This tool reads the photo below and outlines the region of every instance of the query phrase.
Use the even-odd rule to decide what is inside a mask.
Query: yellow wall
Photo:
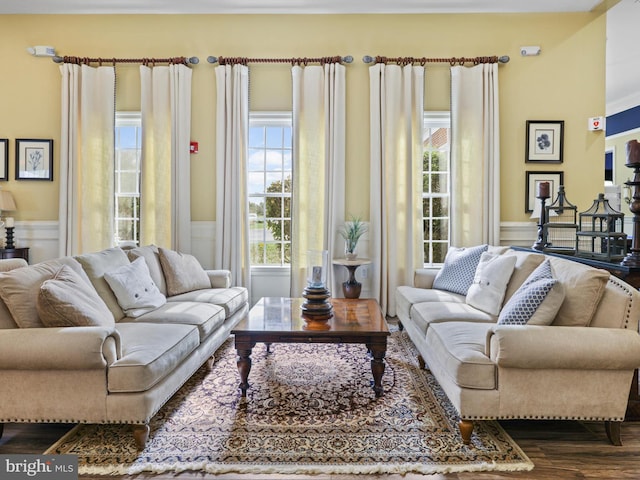
[[[604,115],[605,81],[605,15],[598,13],[571,14],[411,15],[99,15],[20,15],[0,16],[0,138],[10,138],[10,180],[0,186],[14,193],[19,208],[17,220],[56,220],[58,215],[58,153],[60,134],[60,76],[58,68],[50,59],[31,57],[24,48],[35,45],[53,45],[59,55],[105,57],[198,56],[201,63],[193,67],[192,140],[199,141],[200,153],[192,157],[192,219],[196,221],[215,220],[215,68],[205,60],[209,55],[257,57],[351,55],[356,59],[347,69],[347,211],[368,218],[369,98],[368,66],[361,61],[364,55],[448,57],[452,56],[509,55],[512,61],[500,67],[500,97],[502,177],[502,221],[527,221],[524,211],[525,170],[564,171],[567,196],[580,209],[586,209],[602,189],[603,175],[604,132],[587,132],[587,117]],[[55,155],[54,182],[14,181],[14,138],[54,138]],[[528,164],[524,162],[526,120],[565,120],[564,163],[560,165]],[[255,110],[276,110],[290,107],[290,69],[285,65],[251,65],[251,108]],[[447,65],[429,65],[426,77],[426,108],[432,110],[449,109],[449,78]],[[138,110],[139,92],[137,66],[117,66],[118,110]],[[537,57],[520,57],[519,46],[540,45],[543,53]]]

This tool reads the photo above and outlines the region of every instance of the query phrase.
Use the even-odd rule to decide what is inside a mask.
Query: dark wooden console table
[[[640,266],[631,266],[591,259],[570,255],[566,255],[544,252],[528,248],[520,247],[512,247],[514,250],[529,251],[536,253],[543,253],[546,255],[564,258],[597,268],[603,269],[608,271],[613,275],[623,280],[635,288],[640,290]],[[630,392],[629,399],[625,420],[632,421],[640,421],[640,389],[639,372],[636,368],[633,379]]]
[[[29,247],[25,247],[21,248],[0,248],[0,259],[22,258],[29,262]]]

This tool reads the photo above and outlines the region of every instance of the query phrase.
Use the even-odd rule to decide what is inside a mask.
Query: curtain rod
[[[86,57],[62,56],[55,56],[51,59],[56,63],[62,63],[85,64],[96,63],[102,66],[103,63],[108,64],[125,63],[133,64],[154,65],[157,63],[180,64],[186,65],[199,63],[199,57],[181,57],[159,58],[92,58]]]
[[[306,57],[298,58],[255,58],[233,57],[222,57],[208,56],[207,61],[212,64],[219,63],[220,65],[227,64],[241,64],[246,65],[249,63],[289,63],[293,65],[306,65],[310,63],[318,63],[322,64],[339,62],[348,64],[353,62],[353,58],[350,54],[343,57],[339,56],[310,58]]]
[[[429,58],[423,57],[419,58],[411,57],[400,57],[390,58],[382,56],[378,56],[374,57],[367,55],[363,57],[363,63],[396,63],[402,65],[417,63],[424,66],[427,63],[448,63],[452,66],[457,65],[463,65],[467,63],[479,64],[484,63],[509,63],[510,57],[506,55],[498,57],[498,56],[473,57],[469,58],[467,57],[435,58]]]

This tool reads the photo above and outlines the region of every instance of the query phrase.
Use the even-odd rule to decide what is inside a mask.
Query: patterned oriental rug
[[[260,474],[430,474],[469,471],[508,471],[531,470],[534,465],[497,422],[478,422],[469,446],[462,443],[457,426],[457,413],[432,376],[417,365],[415,348],[406,335],[391,325],[384,380],[385,396],[376,399],[371,384],[370,362],[363,345],[273,344],[269,355],[264,345],[258,343],[252,354],[253,362],[246,399],[241,399],[234,344],[230,339],[219,349],[213,370],[208,372],[203,368],[188,381],[152,420],[150,438],[144,451],[136,452],[130,425],[78,425],[45,453],[77,454],[80,474],[109,475],[194,471],[213,473]]]

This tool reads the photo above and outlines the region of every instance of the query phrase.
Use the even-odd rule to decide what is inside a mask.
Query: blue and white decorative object
[[[326,286],[327,282],[328,256],[328,251],[325,250],[319,251],[312,250],[307,252],[307,286],[304,290],[302,295],[305,299],[301,307],[303,317],[307,323],[305,328],[312,329],[320,329],[324,330],[330,327],[325,323],[333,316],[332,309],[332,305],[328,300],[330,297],[330,293]]]

